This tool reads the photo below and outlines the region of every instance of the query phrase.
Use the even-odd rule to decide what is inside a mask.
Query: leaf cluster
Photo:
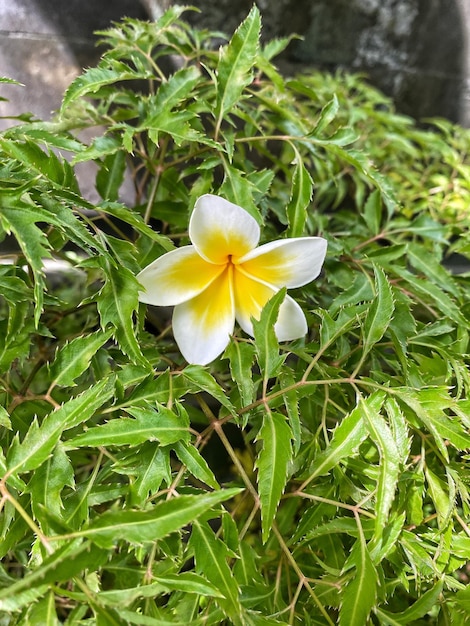
[[[469,132],[442,120],[429,121],[425,128],[396,113],[390,101],[359,76],[310,72],[286,80],[272,61],[289,43],[289,38],[260,43],[261,17],[255,6],[232,37],[188,27],[181,17],[185,9],[174,5],[155,23],[127,19],[100,34],[106,49],[100,62],[71,83],[55,121],[23,120],[0,135],[0,335],[1,523],[0,613],[2,625],[36,625],[305,624],[374,625],[464,624],[470,603],[467,564],[470,560],[468,451],[470,446],[469,356]],[[197,196],[214,192],[246,208],[263,226],[263,239],[317,235],[327,237],[330,248],[322,277],[294,293],[307,315],[310,329],[307,338],[279,346],[273,330],[284,289],[267,304],[250,340],[237,330],[224,355],[207,368],[185,364],[174,343],[167,310],[146,310],[138,302],[137,271],[163,253],[187,242],[188,218]]]

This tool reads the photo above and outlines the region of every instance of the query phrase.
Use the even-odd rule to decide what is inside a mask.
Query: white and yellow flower
[[[244,209],[215,195],[206,194],[197,200],[189,225],[189,236],[192,244],[168,252],[143,269],[137,277],[144,290],[139,295],[140,302],[160,306],[175,306],[173,317],[173,335],[183,355],[189,363],[205,365],[222,353],[228,343],[236,321],[247,334],[253,335],[251,317],[258,319],[265,304],[281,287],[296,288],[313,280],[319,275],[326,253],[327,241],[319,236],[278,240],[259,246],[260,229],[255,219]],[[275,333],[280,342],[302,337],[308,331],[305,316],[299,305],[287,295],[280,307]]]

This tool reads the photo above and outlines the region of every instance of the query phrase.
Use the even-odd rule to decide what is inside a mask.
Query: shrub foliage
[[[217,33],[191,29],[181,18],[184,8],[175,6],[153,24],[128,19],[101,33],[106,49],[99,64],[72,81],[56,119],[47,123],[22,115],[0,137],[0,226],[3,250],[0,268],[1,521],[0,624],[54,625],[281,624],[397,625],[466,623],[470,602],[467,563],[470,559],[468,461],[470,414],[468,356],[470,308],[468,211],[470,196],[469,132],[445,121],[428,121],[424,128],[395,112],[390,101],[359,76],[310,72],[286,80],[272,61],[290,43],[287,38],[260,43],[260,15],[255,6],[229,41]],[[172,247],[187,243],[187,224],[195,199],[205,193],[216,193],[247,209],[262,224],[264,242],[284,236],[321,235],[329,240],[329,253],[321,279],[292,293],[309,317],[307,338],[279,346],[272,331],[280,298],[267,303],[252,340],[238,330],[223,356],[207,367],[185,364],[173,341],[167,311],[139,306],[137,272]]]

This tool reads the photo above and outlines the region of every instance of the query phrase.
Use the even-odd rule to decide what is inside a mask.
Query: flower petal
[[[189,234],[191,241],[201,256],[210,262],[219,264],[226,263],[230,256],[238,258],[246,254],[258,244],[260,233],[260,229],[255,219],[244,209],[224,199],[214,195],[207,194],[200,197],[196,202],[194,210],[191,216],[189,227]]]
[[[205,290],[223,271],[223,266],[212,264],[201,258],[193,246],[185,246],[164,254],[141,271],[136,277],[145,290],[139,294],[139,301],[149,304],[160,306],[169,306],[176,305],[191,299]]]
[[[277,288],[258,281],[251,277],[238,271],[235,265],[234,278],[235,310],[237,322],[246,333],[253,336],[253,328],[251,318],[259,319],[262,309],[271,297],[277,292]],[[305,316],[300,306],[287,294],[280,307],[278,319],[274,327],[278,341],[286,341],[303,337],[306,333],[308,328]]]
[[[229,265],[202,293],[190,300],[175,307],[173,318],[173,334],[181,352],[189,363],[205,365],[213,360],[222,353],[228,343],[235,324],[235,312],[232,285],[232,276],[233,268]]]
[[[262,309],[267,302],[276,292],[276,288],[267,285],[242,272],[238,271],[238,266],[234,266],[234,288],[236,319],[241,328],[248,334],[253,336],[253,330],[251,318],[259,319]]]
[[[313,280],[319,275],[326,254],[327,244],[326,240],[320,237],[304,237],[273,241],[256,248],[237,261],[242,271],[264,282],[280,288],[282,287],[293,288],[304,285]]]
[[[308,327],[305,316],[301,308],[295,300],[287,295],[286,296],[280,307],[278,319],[274,326],[274,330],[278,341],[288,341],[302,337],[307,333]]]

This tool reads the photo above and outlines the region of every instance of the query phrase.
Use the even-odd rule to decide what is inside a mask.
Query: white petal
[[[237,322],[246,333],[253,336],[253,328],[251,318],[259,319],[262,309],[271,297],[279,290],[275,287],[265,284],[234,270],[234,287],[236,314]],[[278,319],[274,327],[275,332],[279,341],[286,341],[299,338],[305,335],[308,329],[305,316],[300,306],[287,294],[280,307]]]
[[[261,282],[248,275],[239,271],[239,266],[234,266],[234,288],[236,319],[241,328],[248,334],[253,336],[253,331],[251,318],[259,319],[262,309],[267,302],[276,292],[276,288]]]
[[[202,257],[213,263],[226,263],[230,257],[240,257],[246,254],[258,244],[260,233],[260,229],[255,219],[244,209],[224,199],[214,195],[207,194],[200,197],[196,203],[189,223],[189,234],[191,241]]]
[[[278,319],[274,327],[275,333],[278,341],[288,341],[303,337],[307,332],[308,328],[305,316],[301,308],[296,301],[289,296],[287,294],[280,307]]]
[[[302,286],[315,279],[319,274],[325,258],[327,246],[326,240],[320,237],[307,237],[303,238],[296,238],[274,241],[263,245],[249,252],[237,262],[241,270],[254,277],[264,282],[275,286],[279,288],[283,287],[292,288]]]
[[[232,291],[232,267],[228,266],[222,274],[203,292],[194,298],[175,307],[173,318],[173,332],[175,339],[182,354],[189,363],[204,365],[212,361],[223,352],[228,343],[235,324],[235,312]]]
[[[145,268],[137,275],[137,279],[144,289],[139,295],[139,301],[152,305],[163,306],[177,305],[194,297],[206,289],[217,277],[224,270],[223,266],[212,264],[201,258],[193,246],[185,246],[164,254]]]

